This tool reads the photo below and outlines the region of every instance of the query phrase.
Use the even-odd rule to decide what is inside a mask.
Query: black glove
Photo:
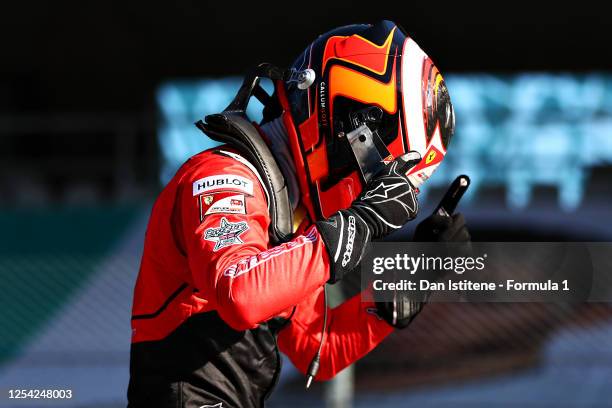
[[[423,308],[427,301],[429,293],[423,292],[398,291],[395,292],[393,301],[387,301],[375,302],[378,316],[394,327],[400,329],[407,327]]]
[[[410,152],[405,155],[396,159],[370,180],[363,190],[361,194],[348,209],[339,211],[326,220],[317,222],[317,228],[322,237],[328,252],[330,261],[330,276],[329,283],[334,283],[342,279],[343,275],[356,268],[363,257],[366,246],[372,239],[379,239],[400,228],[407,222],[415,218],[418,210],[418,205],[414,189],[406,176],[406,172],[420,161],[420,155],[415,152]]]
[[[421,222],[415,230],[414,241],[425,242],[445,242],[466,243],[465,248],[452,248],[456,251],[465,252],[470,252],[470,235],[465,223],[463,215],[459,213],[452,216],[446,216],[438,214],[432,215]],[[401,329],[407,327],[414,318],[422,309],[428,300],[429,292],[423,292],[395,291],[393,301],[381,301],[376,303],[378,315],[388,322],[393,327]]]
[[[465,220],[461,212],[450,216],[445,216],[437,214],[433,214],[417,225],[413,240],[419,242],[461,242],[466,243],[471,241],[470,234],[465,224]]]

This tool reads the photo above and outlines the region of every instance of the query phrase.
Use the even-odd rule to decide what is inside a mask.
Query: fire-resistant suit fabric
[[[181,167],[154,204],[146,234],[143,257],[135,289],[132,316],[132,341],[128,397],[129,407],[261,407],[277,381],[280,368],[279,347],[300,371],[305,372],[324,335],[318,380],[328,379],[369,352],[394,330],[375,314],[375,304],[362,302],[359,294],[329,311],[328,322],[323,335],[324,286],[330,277],[330,259],[316,226],[307,221],[302,224],[291,241],[275,246],[271,245],[268,233],[270,219],[265,189],[253,167],[234,152],[217,148],[193,156]]]

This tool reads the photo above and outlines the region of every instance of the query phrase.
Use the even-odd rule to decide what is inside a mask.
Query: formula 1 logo
[[[246,221],[242,221],[234,223],[230,222],[224,217],[222,217],[220,226],[216,228],[209,228],[204,231],[204,239],[210,241],[215,242],[215,246],[212,250],[215,252],[222,248],[233,245],[243,243],[240,236],[249,229],[249,227]]]

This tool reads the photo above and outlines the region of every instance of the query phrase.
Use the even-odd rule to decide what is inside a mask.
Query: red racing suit
[[[302,223],[292,240],[277,246],[270,246],[268,231],[270,220],[265,189],[253,167],[233,153],[214,148],[193,156],[179,170],[155,202],[146,233],[144,250],[134,295],[132,318],[132,343],[130,365],[129,406],[146,406],[199,407],[203,405],[229,407],[261,407],[277,380],[280,368],[279,347],[301,372],[305,372],[321,341],[324,307],[323,288],[329,278],[329,260],[324,244],[315,226],[308,221]],[[392,327],[367,310],[376,306],[363,302],[358,294],[335,308],[329,310],[317,380],[328,379],[370,351],[393,331]]]

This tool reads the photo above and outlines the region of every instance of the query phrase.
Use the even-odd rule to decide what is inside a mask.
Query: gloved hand
[[[465,224],[465,220],[462,214],[458,213],[451,216],[446,216],[438,214],[433,214],[421,222],[415,230],[414,241],[425,242],[447,242],[464,243],[468,245],[464,248],[453,248],[456,250],[461,250],[470,251],[470,234]],[[407,327],[414,318],[422,309],[428,300],[429,292],[402,291],[397,290],[394,294],[394,301],[381,301],[376,303],[378,315],[388,322],[393,327],[401,329]]]
[[[415,218],[418,210],[418,205],[414,188],[406,176],[406,172],[420,161],[421,157],[417,152],[409,152],[387,165],[366,185],[361,194],[348,209],[339,211],[326,220],[317,222],[317,228],[322,237],[328,252],[330,261],[330,276],[329,283],[334,283],[342,279],[343,275],[357,267],[363,257],[366,246],[372,239],[379,239],[400,228],[407,222]]]
[[[400,329],[407,327],[423,308],[427,301],[429,296],[428,292],[401,291],[397,290],[394,294],[394,299],[391,301],[379,301],[375,302],[378,316],[394,327]]]
[[[465,224],[465,220],[461,212],[450,216],[445,216],[437,214],[433,214],[417,225],[413,240],[419,242],[461,242],[465,243],[470,242],[471,238],[470,234]]]

